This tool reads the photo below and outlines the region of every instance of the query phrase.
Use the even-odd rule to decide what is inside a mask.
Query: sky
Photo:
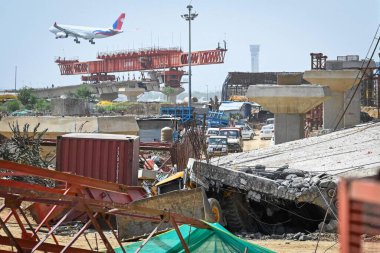
[[[215,49],[218,42],[227,41],[227,52],[224,64],[197,66],[193,67],[192,89],[198,91],[208,91],[220,90],[228,72],[238,71],[249,72],[251,68],[249,44],[260,44],[260,72],[275,71],[302,71],[310,69],[310,52],[321,52],[333,59],[340,55],[357,55],[364,58],[380,22],[380,0],[309,0],[305,1],[295,0],[243,0],[237,1],[217,0],[122,0],[110,0],[106,1],[94,0],[0,0],[0,21],[1,27],[0,46],[0,89],[14,89],[15,67],[17,65],[17,88],[25,86],[36,88],[54,85],[59,86],[73,85],[80,83],[80,76],[61,76],[58,67],[54,62],[55,57],[60,56],[68,58],[76,57],[83,61],[95,60],[97,52],[144,48],[153,46],[168,47],[177,46],[188,52],[188,24],[179,16],[187,12],[186,6],[191,2],[194,9],[199,15],[192,23],[192,51]],[[122,34],[108,38],[96,40],[96,44],[92,45],[86,41],[76,44],[72,38],[58,40],[48,29],[53,23],[101,27],[110,27],[122,11],[126,16]]]

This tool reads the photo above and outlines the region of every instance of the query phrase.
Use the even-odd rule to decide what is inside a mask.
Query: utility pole
[[[15,67],[15,74],[14,89],[15,94],[17,90],[17,64]]]
[[[208,92],[208,85],[206,85],[207,91],[207,101],[209,101]]]
[[[189,54],[188,58],[189,72],[189,92],[188,107],[191,107],[192,100],[191,87],[191,63],[192,59],[191,54],[191,21],[195,19],[198,15],[196,12],[192,13],[191,11],[193,7],[192,5],[188,5],[186,8],[188,9],[188,14],[181,15],[182,18],[189,22]]]

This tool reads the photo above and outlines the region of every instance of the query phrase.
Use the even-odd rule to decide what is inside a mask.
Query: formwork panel
[[[57,170],[63,172],[84,176],[111,182],[128,185],[137,185],[138,156],[139,148],[139,136],[107,134],[79,133],[73,133],[57,137]]]

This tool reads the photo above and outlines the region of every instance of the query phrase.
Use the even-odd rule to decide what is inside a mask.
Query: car
[[[248,139],[253,140],[253,139],[255,135],[254,130],[248,125],[246,125],[242,127],[242,138],[244,139]]]
[[[227,155],[228,153],[228,146],[227,137],[225,136],[210,136],[208,140],[208,143],[207,152],[210,157],[215,156]]]
[[[260,138],[261,140],[266,139],[271,139],[274,135],[274,124],[268,124],[270,125],[265,125],[261,128],[260,133]]]
[[[275,118],[268,118],[266,121],[266,123],[267,125],[272,124],[274,124],[275,120]]]
[[[205,135],[208,137],[213,136],[219,135],[219,128],[208,128]]]
[[[220,128],[219,135],[221,136],[225,136],[227,137],[228,147],[228,152],[242,152],[243,150],[243,145],[244,145],[241,134],[241,129],[239,128],[233,127],[230,127],[226,128]]]
[[[15,111],[10,114],[10,116],[34,116],[36,115],[34,111],[30,110],[26,110],[25,108],[25,110],[21,110]]]

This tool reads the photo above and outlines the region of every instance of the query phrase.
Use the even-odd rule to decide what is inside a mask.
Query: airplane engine
[[[56,35],[57,40],[59,38],[67,38],[68,36],[69,35],[63,32],[57,32]]]

